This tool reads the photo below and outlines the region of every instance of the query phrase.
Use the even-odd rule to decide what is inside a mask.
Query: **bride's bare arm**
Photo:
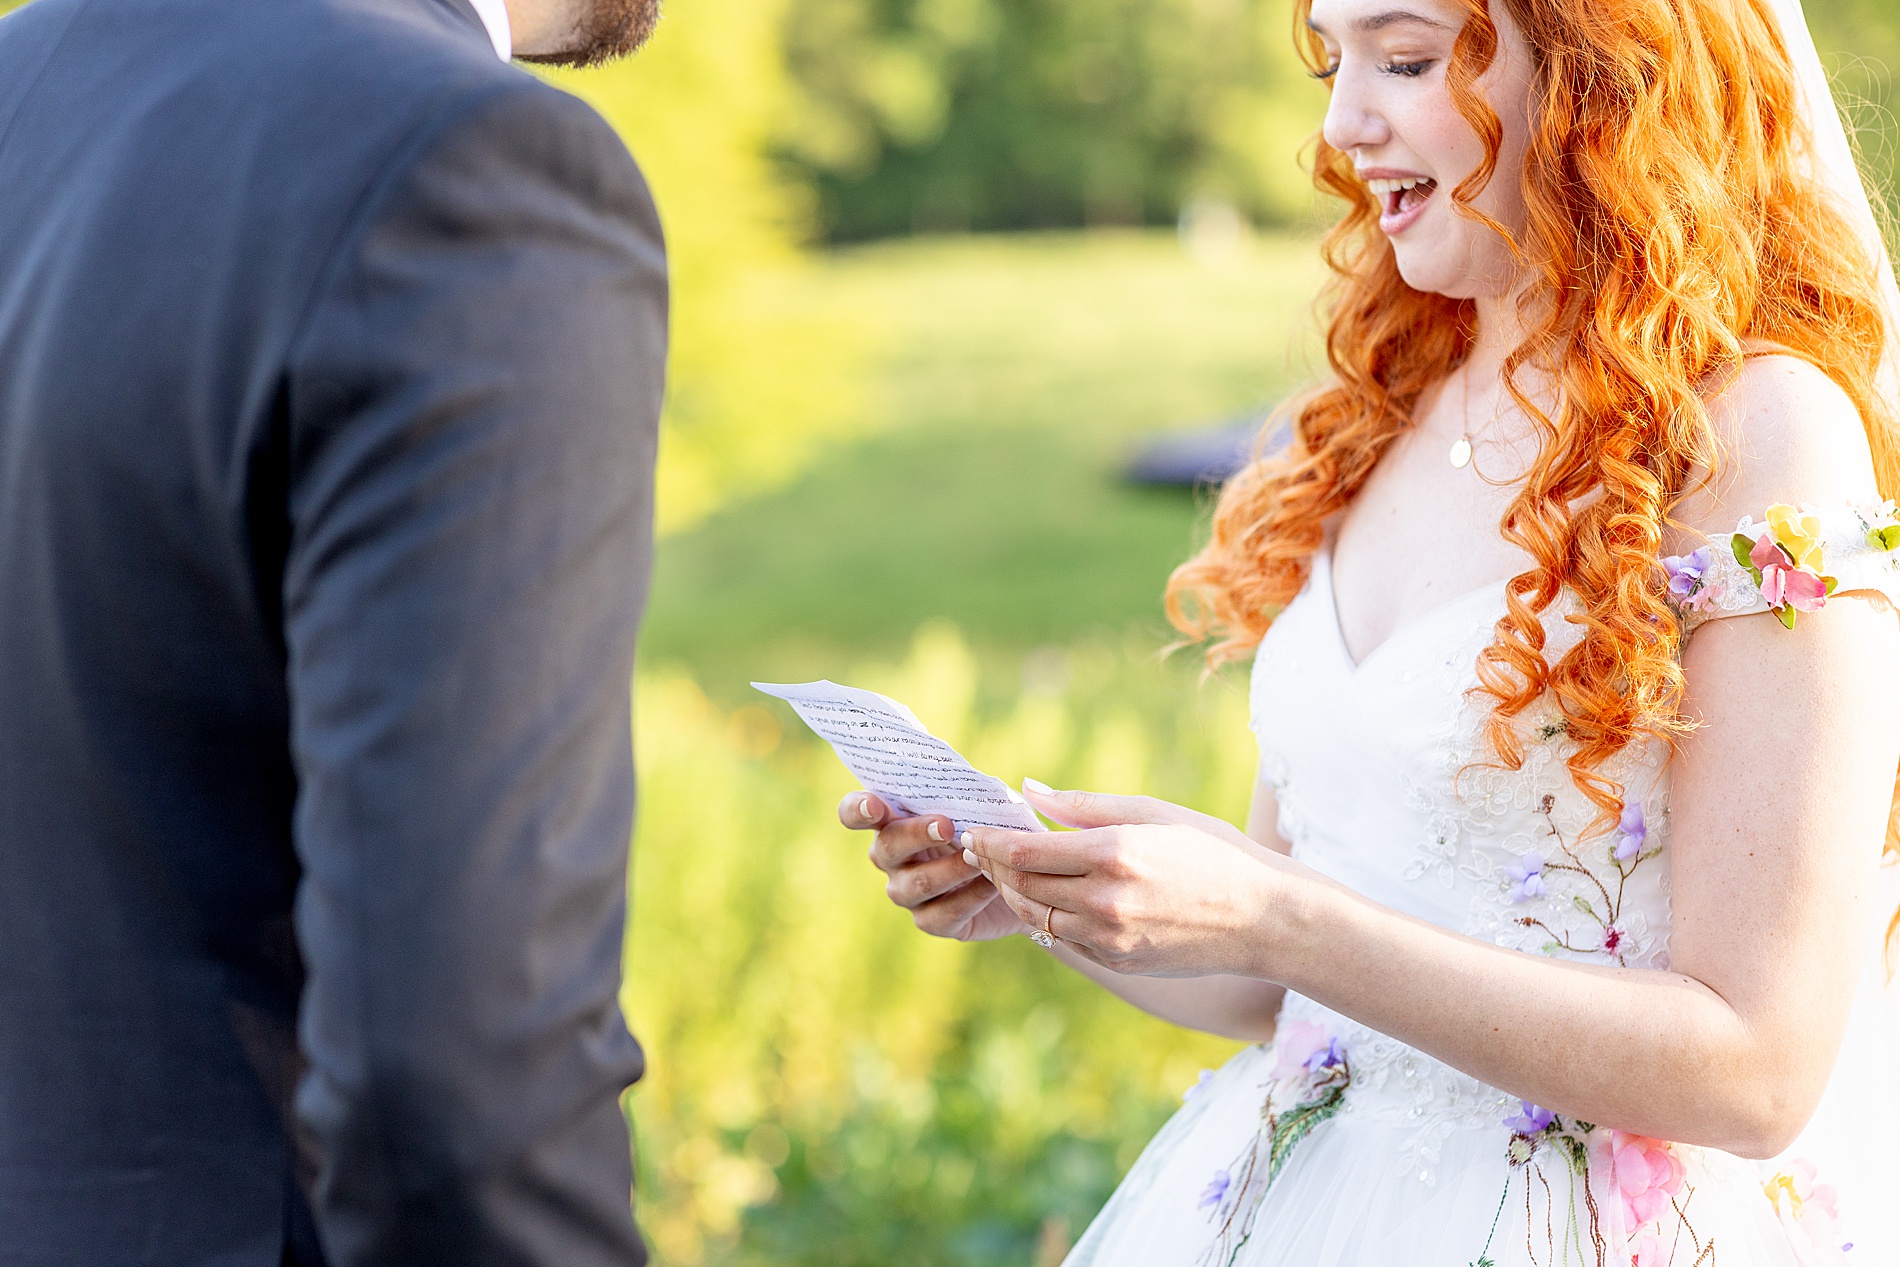
[[[1839,595],[1788,631],[1766,614],[1711,621],[1685,650],[1689,713],[1701,724],[1673,763],[1670,971],[1570,963],[1496,947],[1377,905],[1283,858],[1241,856],[1190,824],[1161,822],[1011,840],[980,832],[970,844],[1023,919],[1042,920],[1053,902],[1055,931],[1120,970],[1159,973],[1238,973],[1272,979],[1506,1091],[1578,1119],[1751,1156],[1772,1156],[1790,1142],[1813,1112],[1834,1060],[1875,919],[1871,905],[1900,753],[1900,621],[1880,597]],[[1684,512],[1704,526],[1728,525],[1772,502],[1874,501],[1871,468],[1851,405],[1817,373],[1779,357],[1747,368],[1732,399],[1744,444],[1721,493]],[[1062,817],[1069,797],[1033,798],[1044,813]]]
[[[947,843],[950,821],[943,818],[894,818],[877,797],[854,792],[839,805],[840,820],[849,828],[877,831],[869,857],[888,876],[887,892],[893,902],[911,911],[915,924],[928,934],[964,940],[984,940],[1028,931],[980,871],[966,862],[960,849]],[[1138,1008],[1183,1027],[1254,1042],[1271,1037],[1284,986],[1257,978],[1227,975],[1196,978],[1164,979],[1119,973],[1059,942],[1052,952],[1059,959]],[[1227,824],[1205,823],[1225,830],[1229,845],[1260,855],[1287,852],[1275,829],[1278,811],[1270,786],[1258,783],[1244,839]]]

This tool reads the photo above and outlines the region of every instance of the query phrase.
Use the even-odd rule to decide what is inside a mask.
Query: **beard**
[[[569,47],[551,52],[517,55],[520,61],[578,68],[593,66],[630,54],[642,46],[652,34],[660,16],[661,0],[584,0],[584,7],[577,21],[574,38]]]

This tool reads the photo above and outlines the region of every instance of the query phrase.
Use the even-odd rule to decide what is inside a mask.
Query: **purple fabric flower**
[[[1535,1135],[1546,1129],[1553,1123],[1555,1114],[1528,1101],[1521,1101],[1521,1112],[1504,1120],[1502,1124],[1515,1133],[1521,1135]]]
[[[1326,1047],[1315,1051],[1306,1059],[1305,1066],[1308,1072],[1318,1072],[1325,1069],[1337,1068],[1344,1064],[1345,1058],[1338,1039],[1334,1037],[1329,1039]]]
[[[1508,899],[1513,903],[1521,903],[1547,893],[1547,887],[1541,875],[1546,861],[1538,853],[1527,853],[1506,864],[1505,871],[1512,883]]]
[[[1704,546],[1695,550],[1687,556],[1667,556],[1661,561],[1668,577],[1668,589],[1671,596],[1678,599],[1686,599],[1692,595],[1701,582],[1712,561],[1711,547]]]
[[[1197,1209],[1217,1208],[1224,1200],[1231,1185],[1231,1175],[1226,1168],[1217,1171],[1201,1194],[1197,1204]]]
[[[1191,1101],[1207,1088],[1215,1076],[1212,1069],[1203,1069],[1200,1073],[1196,1083],[1185,1090],[1181,1097],[1184,1102]]]
[[[1619,821],[1620,835],[1612,854],[1617,861],[1626,861],[1637,856],[1642,851],[1646,836],[1646,824],[1641,803],[1630,803],[1625,806]]]

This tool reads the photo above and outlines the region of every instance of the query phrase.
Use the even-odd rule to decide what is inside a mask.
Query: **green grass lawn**
[[[828,317],[844,310],[876,331],[866,372],[868,412],[853,441],[828,448],[790,482],[737,503],[660,544],[644,653],[649,664],[681,664],[716,698],[731,699],[749,677],[837,676],[842,661],[899,654],[924,620],[952,620],[982,654],[1016,655],[1035,646],[1136,628],[1158,645],[1167,638],[1158,600],[1168,571],[1191,551],[1201,509],[1189,492],[1127,486],[1118,469],[1133,445],[1156,430],[1222,420],[1261,407],[1311,376],[1310,302],[1322,274],[1310,239],[1265,238],[1219,269],[1191,261],[1170,234],[1115,233],[908,241],[839,253],[776,290],[773,298]]]

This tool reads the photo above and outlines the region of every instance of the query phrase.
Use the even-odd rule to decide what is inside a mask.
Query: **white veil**
[[[1878,271],[1886,309],[1887,348],[1879,381],[1883,393],[1893,406],[1900,409],[1900,289],[1896,288],[1895,273],[1872,204],[1858,170],[1855,157],[1803,12],[1801,0],[1767,0],[1779,22],[1782,35],[1800,82],[1819,178],[1836,195],[1862,235]]]

